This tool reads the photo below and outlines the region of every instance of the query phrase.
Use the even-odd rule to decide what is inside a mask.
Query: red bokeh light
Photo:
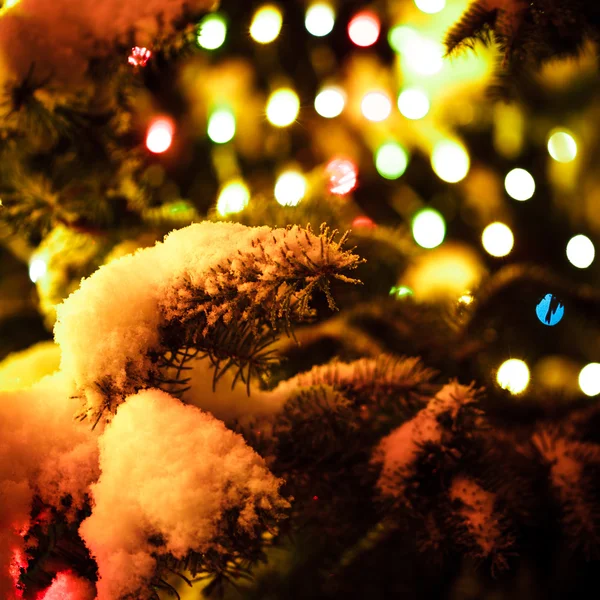
[[[373,45],[379,37],[380,31],[380,21],[377,15],[369,11],[363,11],[355,15],[348,24],[348,34],[352,42],[356,45],[362,47],[367,47]]]

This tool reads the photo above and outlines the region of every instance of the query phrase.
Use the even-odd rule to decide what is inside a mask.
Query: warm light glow
[[[210,14],[203,18],[198,25],[197,36],[197,45],[208,50],[214,50],[222,46],[226,38],[227,30],[226,20],[220,14]]]
[[[434,14],[440,12],[445,8],[446,4],[446,0],[414,0],[415,4],[419,10],[425,13],[430,14]]]
[[[580,372],[578,380],[580,388],[585,395],[589,396],[594,396],[600,394],[600,363],[591,363],[583,367]]]
[[[403,56],[409,69],[421,75],[430,76],[439,72],[443,66],[443,59],[445,52],[443,45],[439,42],[434,40],[421,37],[418,34],[410,39],[406,40]]]
[[[348,25],[348,34],[352,42],[356,45],[362,47],[367,47],[373,45],[378,39],[380,31],[380,21],[376,14],[368,11],[364,11],[359,13],[352,18]]]
[[[514,237],[510,228],[506,225],[498,221],[487,226],[484,230],[482,236],[482,243],[485,250],[491,255],[495,257],[502,257],[508,255],[512,249],[514,244]]]
[[[345,195],[354,190],[357,184],[358,169],[352,161],[347,159],[334,159],[327,164],[325,171],[328,177],[328,188],[330,192],[335,195]]]
[[[586,235],[576,235],[568,242],[566,250],[567,258],[574,266],[582,269],[590,266],[595,258],[595,247],[591,240]]]
[[[467,152],[464,147],[456,142],[448,140],[443,140],[435,145],[432,154],[431,161],[433,169],[437,176],[444,181],[451,183],[455,183],[461,181],[468,173],[470,166],[470,160]]]
[[[399,178],[404,174],[408,163],[408,155],[405,149],[399,144],[395,142],[388,142],[379,147],[375,154],[375,165],[378,172],[382,177],[392,180]]]
[[[474,300],[474,296],[470,293],[466,293],[459,297],[458,302],[463,305],[470,305]]]
[[[505,188],[508,195],[512,198],[519,201],[525,201],[530,199],[533,195],[535,191],[535,181],[532,175],[524,169],[520,168],[515,168],[506,175],[505,182]]]
[[[250,192],[246,184],[240,178],[229,182],[222,188],[217,201],[217,212],[222,216],[242,211],[248,205],[250,198]]]
[[[295,171],[286,171],[279,176],[275,184],[274,193],[276,199],[279,204],[283,206],[296,206],[304,197],[306,193],[307,185],[306,179],[302,173]]]
[[[317,3],[310,6],[306,12],[305,21],[305,27],[310,34],[316,37],[322,37],[328,35],[333,29],[335,21],[335,13],[333,9],[329,4],[321,3]]]
[[[529,368],[525,362],[519,359],[509,359],[501,365],[497,372],[497,381],[501,388],[508,390],[511,394],[520,394],[527,388],[530,378]]]
[[[222,144],[230,141],[234,137],[236,129],[236,122],[233,113],[227,108],[221,108],[214,111],[209,117],[207,131],[208,136],[213,142]]]
[[[565,131],[557,130],[552,132],[548,141],[548,151],[552,158],[558,162],[565,163],[574,160],[577,154],[577,144],[573,136]]]
[[[278,127],[285,127],[290,125],[295,121],[299,111],[300,103],[298,96],[291,88],[281,88],[272,93],[267,101],[266,116],[270,123]]]
[[[5,0],[4,4],[2,8],[3,9],[7,9],[11,8],[20,2],[20,0]]]
[[[388,42],[391,48],[397,53],[402,53],[407,51],[415,41],[418,41],[420,37],[417,31],[406,25],[398,25],[389,30],[388,35]]]
[[[146,139],[146,146],[149,151],[157,154],[162,153],[168,150],[172,143],[174,128],[173,123],[170,119],[163,117],[159,117],[152,121],[148,129]]]
[[[398,102],[398,108],[401,114],[407,118],[414,120],[420,119],[428,114],[430,107],[430,102],[428,97],[422,90],[416,89],[406,89],[399,95]]]
[[[314,104],[316,112],[321,116],[325,118],[333,118],[339,116],[342,112],[345,106],[346,96],[344,92],[341,88],[334,86],[329,86],[322,89],[316,96]]]
[[[372,91],[365,94],[361,102],[361,111],[364,117],[370,121],[375,122],[380,122],[388,118],[391,112],[392,104],[390,97],[385,92],[379,91]]]
[[[356,228],[367,228],[371,229],[376,227],[376,223],[368,217],[363,215],[361,215],[354,218],[351,224],[351,227]]]
[[[144,47],[135,46],[132,49],[130,54],[128,58],[128,63],[134,66],[144,67],[152,55],[152,51]]]
[[[408,296],[412,296],[414,292],[412,289],[406,286],[393,286],[390,290],[389,295],[393,295],[399,298],[403,298]]]
[[[46,274],[47,270],[47,265],[45,261],[41,259],[33,259],[29,265],[29,275],[31,282],[35,283]]]
[[[442,215],[437,211],[430,208],[426,208],[417,212],[412,221],[412,233],[415,240],[418,245],[424,248],[430,249],[439,246],[444,240],[446,229],[445,221]]]
[[[282,13],[276,6],[270,5],[266,5],[259,9],[254,16],[250,28],[250,35],[257,43],[266,44],[272,42],[277,38],[280,32],[282,24]]]

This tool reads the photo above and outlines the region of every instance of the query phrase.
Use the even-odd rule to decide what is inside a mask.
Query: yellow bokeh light
[[[229,142],[234,137],[236,129],[236,124],[234,115],[228,108],[221,108],[212,113],[208,121],[207,133],[209,138],[214,142],[220,144]]]
[[[285,127],[291,125],[295,120],[298,114],[300,106],[300,102],[296,93],[291,88],[280,88],[271,94],[267,102],[266,115],[269,122],[278,127]]]
[[[487,226],[484,230],[482,236],[482,243],[485,250],[491,255],[495,257],[502,257],[508,255],[512,249],[514,244],[514,237],[510,228],[506,225],[498,221]]]
[[[548,140],[548,151],[552,158],[558,162],[564,163],[573,161],[577,154],[577,144],[573,136],[569,133],[563,130],[554,130],[551,134]]]
[[[388,118],[391,112],[392,104],[389,96],[384,91],[372,91],[365,94],[361,102],[361,112],[366,119],[373,122],[380,122]]]
[[[32,282],[35,283],[45,275],[47,271],[47,265],[45,261],[41,259],[37,258],[31,261],[29,265],[29,277]]]
[[[275,184],[274,193],[276,199],[279,204],[283,206],[295,206],[305,197],[307,186],[307,181],[303,174],[297,171],[286,171],[279,176]]]
[[[267,44],[275,40],[278,36],[280,32],[282,24],[282,13],[275,5],[267,5],[260,8],[254,15],[250,28],[250,36],[257,42],[263,44]]]
[[[432,153],[431,162],[434,171],[439,178],[449,183],[455,183],[461,181],[468,173],[470,166],[470,161],[468,153],[463,146],[456,142],[448,140],[443,140],[435,145]]]
[[[471,304],[474,300],[474,296],[470,293],[466,293],[459,297],[458,302],[463,305],[467,305]]]
[[[310,34],[316,37],[322,37],[328,35],[333,29],[335,22],[335,13],[333,9],[329,4],[323,3],[317,3],[310,6],[306,12],[305,21],[305,27]]]
[[[512,198],[519,201],[525,201],[530,199],[533,195],[535,191],[535,181],[532,175],[524,169],[520,168],[515,168],[506,175],[505,182],[505,188],[508,195]]]
[[[339,116],[342,112],[345,106],[346,96],[343,90],[336,86],[328,86],[320,90],[315,99],[314,105],[317,113],[324,118],[333,118]]]
[[[498,370],[496,378],[500,387],[507,390],[513,394],[520,394],[527,388],[530,378],[529,368],[525,362],[519,359],[509,359],[503,363]]]
[[[414,0],[415,4],[419,10],[425,13],[430,14],[434,14],[440,12],[445,8],[446,4],[446,0]]]
[[[407,36],[404,46],[403,53],[403,57],[406,62],[406,66],[411,70],[421,75],[430,76],[436,74],[442,69],[445,50],[442,44],[435,40],[421,37],[418,34],[414,36]]]
[[[588,396],[594,396],[600,394],[600,363],[591,363],[582,368],[579,375],[578,381],[581,391]]]
[[[573,237],[568,243],[566,249],[567,258],[576,268],[588,268],[594,260],[595,256],[595,247],[591,240],[586,236],[581,234]]]
[[[217,201],[217,211],[221,216],[225,216],[229,214],[240,212],[248,205],[250,198],[250,191],[242,179],[237,179],[229,182],[222,188]]]
[[[401,114],[407,118],[413,120],[417,120],[426,116],[430,108],[430,101],[426,94],[421,90],[412,87],[401,92],[398,98],[398,108]]]
[[[434,209],[427,208],[421,210],[413,217],[412,224],[412,231],[414,239],[419,246],[429,249],[439,246],[444,240],[446,229],[445,221],[442,215]]]

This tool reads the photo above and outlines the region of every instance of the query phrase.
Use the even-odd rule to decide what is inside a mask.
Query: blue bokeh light
[[[565,308],[552,293],[547,293],[544,297],[536,306],[536,313],[540,322],[548,326],[554,326],[562,320]]]

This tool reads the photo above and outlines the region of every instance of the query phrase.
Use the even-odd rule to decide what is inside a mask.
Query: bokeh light
[[[566,250],[567,257],[571,264],[578,268],[588,268],[594,260],[595,256],[595,246],[587,236],[579,234],[571,238],[567,245]]]
[[[413,120],[417,120],[423,118],[428,114],[430,107],[430,102],[428,96],[422,90],[411,88],[401,92],[398,98],[398,108],[401,114],[407,118]]]
[[[431,159],[432,168],[439,178],[449,183],[455,183],[461,181],[468,173],[470,166],[470,161],[468,153],[463,146],[456,142],[449,140],[444,140],[439,142],[434,146]]]
[[[163,153],[169,149],[172,143],[174,131],[174,126],[171,119],[164,117],[156,117],[150,124],[147,131],[146,140],[146,146],[150,152],[158,154]]]
[[[45,261],[41,259],[37,258],[31,261],[29,265],[29,277],[32,282],[35,283],[46,274],[47,270],[47,265]]]
[[[373,122],[380,122],[388,118],[391,112],[392,104],[390,97],[384,91],[371,91],[364,95],[361,102],[361,112],[366,119]]]
[[[548,326],[553,326],[559,323],[562,319],[564,315],[565,307],[552,293],[547,293],[536,306],[536,314],[540,322]]]
[[[223,16],[218,14],[209,14],[200,21],[197,32],[197,43],[199,47],[209,50],[215,50],[222,46],[225,41],[227,32],[227,25]]]
[[[248,204],[250,199],[250,192],[244,181],[240,179],[235,179],[223,186],[220,192],[217,202],[217,212],[222,216],[226,216],[229,214],[241,212]]]
[[[443,68],[444,62],[445,49],[441,43],[432,39],[424,38],[417,34],[413,36],[408,36],[404,43],[403,56],[409,69],[421,75],[428,76],[436,74]]]
[[[367,47],[373,45],[378,39],[380,32],[380,21],[376,14],[369,11],[364,11],[355,15],[350,21],[348,25],[348,34],[352,42],[356,45],[362,47]]]
[[[330,161],[326,166],[325,171],[328,178],[328,186],[329,192],[335,195],[346,195],[356,188],[357,183],[358,171],[357,167],[354,162],[348,159],[337,158]]]
[[[270,43],[276,39],[280,32],[282,24],[282,14],[279,8],[273,5],[265,5],[256,12],[253,18],[250,28],[250,36],[257,42],[263,44]]]
[[[378,172],[382,177],[392,180],[399,178],[404,174],[408,163],[408,154],[404,148],[396,142],[387,142],[378,148],[375,154],[375,165]]]
[[[509,254],[513,247],[514,243],[514,237],[510,228],[505,224],[498,222],[494,222],[486,227],[482,234],[482,243],[485,250],[491,255],[495,257],[503,257]]]
[[[588,396],[594,396],[600,394],[600,363],[590,363],[581,369],[578,379],[579,386],[582,392]]]
[[[474,300],[474,296],[469,292],[466,292],[458,298],[458,302],[462,305],[466,306],[471,304]]]
[[[512,198],[519,201],[525,201],[530,199],[533,195],[535,191],[535,181],[532,175],[524,169],[520,168],[514,168],[505,176],[505,188],[508,195]]]
[[[275,185],[274,192],[275,197],[278,203],[283,206],[295,206],[305,197],[307,186],[307,181],[303,174],[297,171],[289,170],[281,174],[278,178]]]
[[[333,118],[339,116],[342,112],[345,106],[346,98],[345,92],[340,88],[336,86],[328,86],[321,89],[316,96],[314,104],[316,112],[321,116],[325,118]]]
[[[440,12],[445,8],[446,4],[446,0],[413,0],[418,9],[425,13],[430,14],[434,14]]]
[[[268,121],[272,124],[278,127],[285,127],[291,125],[295,120],[298,114],[300,106],[300,102],[296,93],[291,88],[280,88],[272,93],[269,98],[267,103],[266,114]]]
[[[361,215],[354,218],[351,224],[351,228],[365,228],[372,229],[376,227],[376,223],[371,219],[365,215]]]
[[[569,133],[563,130],[554,130],[550,135],[548,141],[548,151],[551,157],[558,162],[564,163],[573,161],[577,154],[577,144],[573,136]]]
[[[328,35],[333,29],[335,22],[335,13],[333,8],[331,5],[324,3],[315,3],[308,8],[305,17],[305,27],[310,34],[316,37],[322,37]]]
[[[420,39],[418,32],[412,28],[406,25],[396,25],[388,31],[388,42],[391,48],[397,53],[403,53],[408,51],[412,45]]]
[[[446,224],[442,215],[436,210],[430,208],[426,208],[417,212],[412,219],[412,233],[416,243],[423,248],[430,249],[437,247],[443,242],[446,231]]]
[[[510,359],[501,364],[498,370],[496,378],[500,387],[507,390],[514,395],[522,393],[528,386],[530,378],[529,368],[525,362],[519,359]]]
[[[208,136],[213,142],[222,144],[230,141],[234,137],[236,129],[236,124],[235,117],[229,108],[219,108],[211,113],[208,121],[207,132]]]
[[[414,294],[413,290],[411,288],[401,285],[403,286],[393,286],[390,290],[389,294],[398,298],[405,298]]]

